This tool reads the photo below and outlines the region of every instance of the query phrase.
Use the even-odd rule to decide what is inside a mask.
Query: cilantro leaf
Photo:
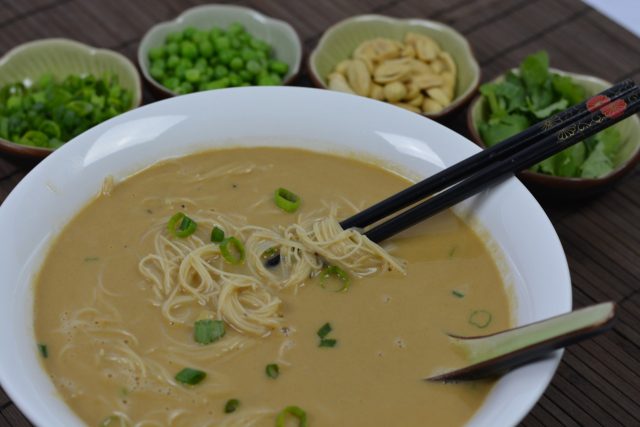
[[[563,98],[569,101],[569,105],[575,105],[583,101],[586,97],[585,89],[572,81],[570,77],[553,74],[552,77],[552,85],[555,91]]]
[[[542,86],[549,78],[548,65],[549,67],[549,58],[546,51],[541,51],[534,54],[527,56],[520,65],[520,75],[526,87],[529,89]]]
[[[532,111],[532,112],[537,118],[542,119],[546,118],[550,116],[554,113],[558,111],[562,111],[568,107],[569,103],[566,99],[561,99],[553,103],[544,108]]]
[[[590,154],[582,165],[581,170],[581,177],[586,178],[596,178],[604,176],[613,170],[613,163],[603,151],[603,146],[599,143],[594,150]]]
[[[528,128],[530,124],[528,119],[524,116],[519,114],[513,114],[505,117],[495,123],[488,123],[486,122],[480,123],[479,127],[480,133],[485,143],[489,146],[494,145]]]

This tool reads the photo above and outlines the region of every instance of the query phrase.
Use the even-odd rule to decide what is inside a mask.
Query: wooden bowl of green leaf
[[[142,98],[140,77],[133,63],[121,54],[110,50],[94,48],[72,40],[55,38],[28,42],[13,49],[0,58],[0,151],[25,158],[42,159],[74,137],[101,122],[140,105]]]
[[[480,87],[480,95],[472,102],[468,111],[467,122],[474,142],[484,148],[495,144],[546,118],[610,87],[611,83],[596,77],[572,73],[549,68],[549,60],[545,51],[527,56],[518,69],[513,69]],[[640,119],[635,115],[606,130],[575,145],[518,174],[519,178],[534,192],[553,196],[572,197],[584,197],[600,193],[631,171],[640,160]]]

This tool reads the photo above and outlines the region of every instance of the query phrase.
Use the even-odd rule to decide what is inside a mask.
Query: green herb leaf
[[[552,77],[552,85],[555,91],[563,98],[567,100],[571,106],[579,103],[585,99],[586,97],[585,89],[581,86],[573,82],[573,80],[568,76],[564,76],[553,74]]]
[[[225,328],[223,320],[202,319],[195,322],[194,329],[194,338],[196,342],[204,345],[212,343],[222,338],[225,334]]]
[[[43,344],[38,344],[38,348],[40,353],[43,358],[48,358],[48,349],[47,345]]]
[[[236,410],[239,406],[240,403],[238,399],[231,399],[226,402],[226,403],[224,407],[224,412],[228,414],[228,413],[232,413],[236,411]]]
[[[206,373],[200,370],[191,368],[184,368],[177,374],[176,374],[175,378],[178,382],[189,385],[195,385],[199,383],[206,378]]]
[[[581,166],[585,160],[586,154],[586,146],[582,143],[578,143],[554,155],[555,175],[566,176],[568,177],[579,176]]]
[[[276,379],[279,375],[279,366],[276,364],[267,364],[265,368],[265,372],[267,376],[273,379]]]
[[[317,331],[317,335],[322,339],[326,337],[332,330],[331,324],[327,322]]]
[[[534,54],[527,56],[520,65],[520,75],[526,86],[530,90],[536,87],[542,86],[549,78],[548,66],[549,68],[549,58],[547,52],[541,51]]]
[[[583,178],[598,178],[608,174],[613,170],[613,164],[609,157],[604,152],[604,147],[599,143],[589,155],[582,165],[581,168],[581,172],[580,176]]]
[[[530,124],[529,120],[525,116],[518,114],[514,114],[505,117],[498,122],[499,123],[492,124],[485,122],[480,123],[479,129],[484,142],[489,146],[494,145],[528,128]]]
[[[551,104],[544,108],[537,110],[531,112],[538,118],[541,119],[547,118],[556,112],[564,110],[568,107],[569,103],[566,99],[562,99]]]
[[[465,296],[465,294],[457,290],[453,290],[451,294],[457,298],[464,298]]]
[[[337,345],[337,340],[335,339],[328,338],[324,338],[320,340],[319,347],[328,347],[330,348],[335,347],[336,343]]]

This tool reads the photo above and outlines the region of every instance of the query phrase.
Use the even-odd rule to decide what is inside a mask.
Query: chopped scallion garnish
[[[484,328],[488,326],[492,321],[492,317],[491,313],[485,310],[476,310],[471,313],[469,319],[469,323],[479,328]]]
[[[224,231],[220,228],[216,226],[213,227],[211,234],[211,241],[215,243],[220,243],[224,241],[225,235]]]
[[[267,376],[273,379],[276,379],[279,375],[279,366],[276,364],[267,364],[265,370]]]
[[[328,338],[324,338],[320,340],[319,347],[328,347],[330,348],[335,347],[336,343],[337,345],[337,340],[335,339]]]
[[[183,213],[182,212],[178,212],[171,217],[167,225],[168,231],[176,237],[185,238],[189,236],[195,232],[197,228],[197,223]]]
[[[285,423],[287,415],[290,415],[298,419],[298,427],[307,427],[307,416],[305,411],[300,408],[296,406],[288,406],[279,413],[276,418],[276,427],[285,427]]]
[[[317,335],[322,339],[326,337],[332,330],[331,324],[327,322],[317,331]]]
[[[40,353],[43,358],[48,358],[48,349],[47,345],[43,344],[38,344],[38,348]]]
[[[245,249],[243,244],[237,238],[233,237],[229,237],[223,241],[220,245],[220,251],[224,259],[231,264],[239,264],[243,262],[245,258]]]
[[[194,337],[195,341],[201,344],[210,344],[222,338],[225,334],[225,329],[224,322],[220,320],[204,319],[195,322],[194,329]]]
[[[453,290],[452,293],[452,295],[458,298],[464,298],[465,294],[457,290]]]
[[[224,412],[228,414],[234,412],[238,407],[240,403],[238,399],[231,399],[226,402],[224,409]]]
[[[274,200],[276,205],[281,209],[286,212],[291,213],[295,212],[299,207],[301,203],[301,198],[289,190],[282,188],[278,188],[274,194]]]
[[[191,368],[184,368],[177,374],[176,374],[175,378],[178,382],[189,385],[196,385],[206,378],[206,373],[200,370]]]
[[[350,279],[347,273],[343,270],[336,266],[332,265],[326,267],[321,271],[320,276],[320,283],[323,288],[327,287],[326,286],[326,282],[332,277],[337,278],[341,283],[340,287],[336,288],[336,292],[345,291],[349,290],[350,283]]]

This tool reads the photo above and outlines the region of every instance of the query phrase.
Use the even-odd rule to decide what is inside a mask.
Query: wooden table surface
[[[578,202],[539,200],[556,228],[566,252],[572,275],[574,305],[578,307],[611,299],[618,303],[618,321],[612,332],[568,349],[549,389],[523,422],[522,426],[596,426],[640,426],[640,225],[640,168],[612,190],[596,199]],[[519,63],[525,55],[545,48],[556,68],[595,75],[611,81],[632,78],[640,82],[640,40],[578,0],[474,0],[326,0],[304,1],[295,0],[269,1],[247,0],[234,3],[252,7],[268,15],[289,21],[299,33],[307,53],[313,48],[324,30],[340,20],[357,14],[376,13],[399,17],[419,17],[441,21],[454,27],[468,38],[480,63],[484,82]],[[153,24],[173,18],[187,8],[203,2],[196,0],[0,0],[0,55],[23,42],[46,37],[68,37],[91,45],[117,50],[135,61],[139,39]],[[0,202],[32,167],[14,159],[0,157]],[[0,427],[31,425],[0,388]],[[464,110],[443,124],[467,136]],[[310,86],[309,77],[304,71],[297,85]],[[153,96],[145,90],[145,103],[154,102]]]

